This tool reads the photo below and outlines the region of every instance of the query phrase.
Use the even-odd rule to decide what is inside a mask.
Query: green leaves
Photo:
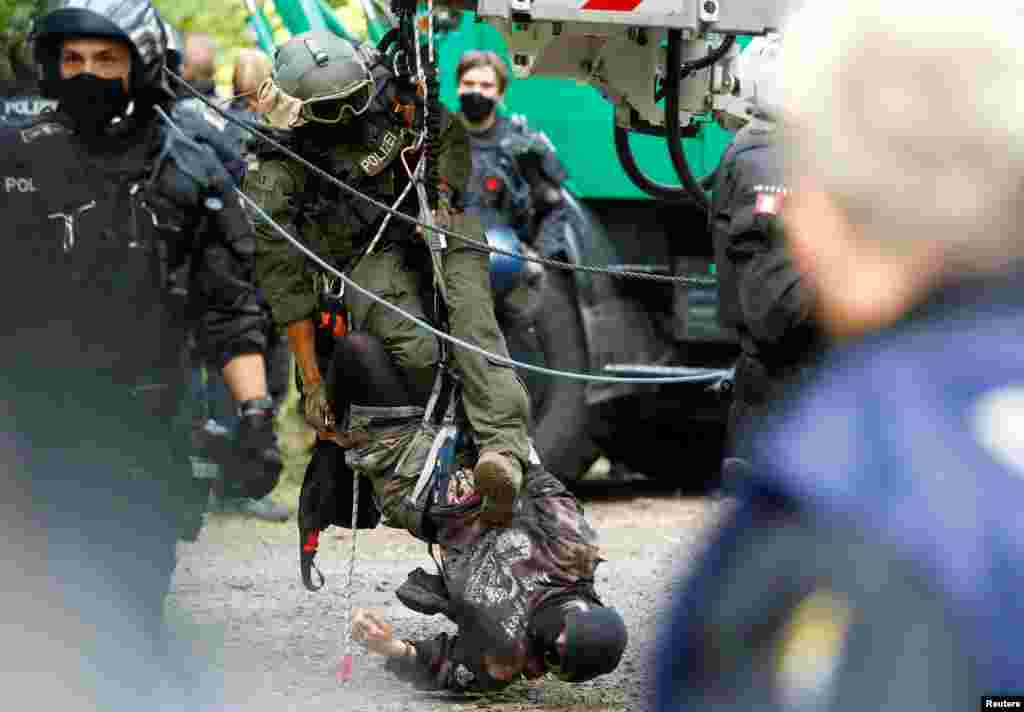
[[[166,20],[184,33],[201,32],[210,34],[217,42],[219,49],[217,59],[217,81],[220,86],[230,85],[231,71],[239,48],[257,46],[255,37],[247,24],[247,11],[243,0],[151,0]],[[356,36],[365,36],[366,20],[359,0],[327,0],[328,4],[334,9],[343,26]],[[256,5],[262,7],[270,22],[275,41],[279,44],[287,40],[289,35],[276,11],[273,0],[257,0]],[[277,2],[295,4],[295,0],[279,0]],[[5,3],[14,0],[0,0],[0,7]]]
[[[24,32],[28,30],[32,17],[45,7],[45,0],[0,0],[0,25],[4,34]]]

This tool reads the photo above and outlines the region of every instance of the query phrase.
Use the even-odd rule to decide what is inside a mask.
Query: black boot
[[[407,579],[396,591],[396,596],[407,608],[426,615],[434,615],[440,613],[451,619],[450,604],[448,593],[443,577],[436,574],[430,574],[419,567],[407,575]]]

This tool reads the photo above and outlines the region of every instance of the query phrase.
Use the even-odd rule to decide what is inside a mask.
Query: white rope
[[[340,278],[344,284],[373,301],[396,313],[437,337],[484,357],[493,363],[528,370],[550,376],[599,383],[662,384],[706,382],[717,369],[691,375],[663,377],[638,377],[606,376],[557,370],[517,361],[507,357],[489,352],[479,346],[453,336],[391,303],[359,285],[307,247],[275,221],[254,201],[238,188],[234,187],[234,191],[244,203],[250,206],[256,214],[302,253],[328,273]],[[160,106],[155,106],[157,114],[183,137],[188,138]]]
[[[450,343],[482,356],[497,364],[526,369],[546,375],[599,383],[635,383],[660,384],[703,382],[708,380],[711,369],[707,372],[684,376],[662,377],[620,377],[596,375],[557,370],[517,361],[510,358],[489,352],[476,345],[453,336],[436,328],[432,325],[371,292],[358,284],[321,258],[291,235],[275,221],[257,204],[240,190],[235,187],[235,191],[243,201],[252,208],[259,217],[265,221],[300,251],[327,272],[338,277],[350,288],[408,320],[432,334]]]

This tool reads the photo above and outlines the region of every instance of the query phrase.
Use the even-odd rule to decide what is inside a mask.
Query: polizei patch
[[[365,174],[369,176],[375,176],[382,172],[398,155],[402,148],[401,136],[388,129],[383,135],[377,148],[361,159],[358,164]]]

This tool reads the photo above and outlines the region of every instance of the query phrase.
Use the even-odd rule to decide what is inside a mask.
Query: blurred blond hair
[[[858,0],[854,2],[811,1],[793,15],[786,27],[783,73],[787,159],[792,177],[809,176],[834,199],[860,235],[877,241],[887,250],[909,253],[918,240],[938,241],[947,257],[970,263],[1024,253],[1017,231],[1022,212],[1021,188],[1024,184],[1024,56],[1020,46],[1024,25],[1018,4],[998,2],[981,6],[956,0]]]
[[[245,97],[253,108],[256,104],[256,96],[260,87],[270,76],[272,72],[272,63],[269,57],[262,51],[251,48],[244,48],[239,51],[234,67],[232,80],[233,92],[234,97]]]

